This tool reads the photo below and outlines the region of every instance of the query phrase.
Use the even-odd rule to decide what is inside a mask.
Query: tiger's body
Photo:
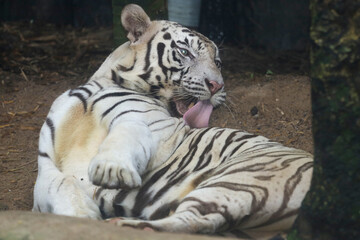
[[[212,109],[223,102],[225,95],[220,69],[220,61],[216,46],[208,39],[175,23],[164,21],[150,21],[142,9],[135,5],[130,5],[122,12],[122,21],[130,40],[112,53],[87,83],[64,93],[54,102],[40,133],[38,163],[38,176],[34,191],[34,211],[98,219],[116,217],[130,217],[134,219],[118,219],[117,224],[141,228],[148,227],[163,231],[183,232],[249,234],[256,237],[256,232],[275,232],[287,229],[292,225],[302,201],[309,187],[312,173],[312,156],[306,152],[287,147],[263,137],[236,130],[217,128],[199,128],[206,126]],[[184,118],[174,117],[183,114]]]

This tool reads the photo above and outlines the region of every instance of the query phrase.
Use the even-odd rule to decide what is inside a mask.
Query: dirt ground
[[[54,99],[64,91],[85,82],[100,65],[113,48],[112,47],[112,28],[82,29],[24,22],[1,24],[0,29],[0,187],[0,210],[30,210],[32,206],[32,193],[37,173],[37,156],[38,134]],[[293,52],[269,53],[259,50],[254,51],[247,47],[222,46],[223,73],[228,95],[226,105],[214,111],[211,122],[211,126],[217,126],[235,128],[265,136],[289,146],[312,152],[310,80],[307,75],[308,65],[306,54]]]

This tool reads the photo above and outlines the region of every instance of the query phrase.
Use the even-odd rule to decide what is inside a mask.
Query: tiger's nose
[[[210,81],[207,79],[205,79],[206,84],[208,87],[210,91],[211,95],[213,95],[221,89],[224,85],[225,84],[219,84],[218,82],[214,81]]]

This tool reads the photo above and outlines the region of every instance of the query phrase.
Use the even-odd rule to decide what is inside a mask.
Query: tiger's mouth
[[[198,99],[194,97],[192,97],[188,99],[174,99],[175,108],[177,113],[181,116],[182,116],[198,102]]]
[[[188,125],[193,128],[201,128],[208,127],[209,121],[213,108],[213,106],[209,100],[206,100],[198,101],[198,99],[194,97],[190,98],[192,99],[180,100],[174,100],[175,108],[178,115],[182,116],[186,123]]]

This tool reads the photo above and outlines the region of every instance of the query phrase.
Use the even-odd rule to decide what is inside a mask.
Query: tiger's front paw
[[[92,160],[89,166],[89,178],[91,182],[95,185],[101,186],[105,188],[111,189],[124,188],[135,188],[140,186],[142,181],[140,175],[133,166],[130,159],[114,159],[115,154],[98,153]]]

